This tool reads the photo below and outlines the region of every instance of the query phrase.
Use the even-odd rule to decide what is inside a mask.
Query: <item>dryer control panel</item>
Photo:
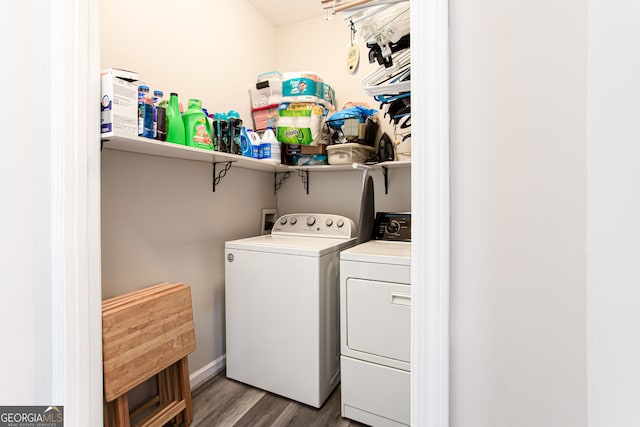
[[[312,237],[354,238],[356,234],[356,228],[354,222],[349,218],[340,215],[328,214],[306,214],[290,214],[284,215],[277,219],[272,229],[271,233],[275,235],[290,235]]]
[[[411,213],[406,213],[377,212],[376,215],[374,227],[374,239],[378,240],[401,241],[411,241]]]

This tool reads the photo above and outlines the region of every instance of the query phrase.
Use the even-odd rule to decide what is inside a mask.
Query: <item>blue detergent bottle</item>
[[[250,137],[249,132],[252,130],[247,130],[245,126],[242,126],[241,130],[240,139],[240,147],[242,156],[252,157],[252,146]]]

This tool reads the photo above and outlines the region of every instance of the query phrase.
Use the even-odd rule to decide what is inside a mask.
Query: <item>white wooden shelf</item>
[[[366,168],[373,170],[383,170],[385,177],[385,194],[387,190],[387,169],[394,168],[411,167],[411,160],[381,162],[371,165],[360,165],[356,167],[352,164],[340,165],[291,166],[278,164],[269,160],[260,160],[238,155],[208,150],[136,136],[126,136],[117,135],[102,138],[102,148],[164,157],[204,162],[214,164],[213,183],[213,190],[232,165],[241,168],[274,173],[287,173],[286,177],[274,185],[274,191],[277,191],[291,171],[297,171],[302,178],[308,195],[309,172],[357,171]],[[217,163],[225,163],[224,169],[216,171]]]
[[[233,162],[233,165],[242,168],[268,172],[285,172],[290,170],[288,166],[277,164],[269,160],[260,160],[238,155],[208,150],[146,138],[134,136],[129,136],[125,137],[116,135],[111,137],[102,137],[103,149],[110,149],[164,157],[206,162],[208,163]]]
[[[326,172],[343,171],[354,170],[351,164],[347,165],[317,165],[297,166],[293,165],[289,166],[290,169],[295,170],[300,170],[314,172]]]
[[[234,162],[234,166],[242,168],[270,172],[284,172],[294,170],[307,170],[313,172],[325,172],[354,170],[353,165],[329,165],[295,166],[280,165],[268,160],[260,160],[238,155],[208,150],[136,136],[124,136],[116,135],[109,137],[102,137],[103,149],[110,149],[157,156],[213,163],[220,162]],[[411,160],[403,160],[401,161],[391,161],[365,166],[373,169],[407,167],[411,166]]]
[[[362,168],[367,168],[371,170],[375,170],[383,168],[396,168],[411,167],[411,160],[403,160],[401,161],[390,161],[367,165],[359,165],[355,168],[353,164],[337,165],[320,165],[298,166],[288,166],[292,169],[297,170],[307,170],[313,172],[326,172],[337,171],[358,170],[362,170]]]
[[[398,168],[411,167],[411,160],[401,160],[399,161],[388,161],[379,163],[375,165],[374,164],[374,168]]]

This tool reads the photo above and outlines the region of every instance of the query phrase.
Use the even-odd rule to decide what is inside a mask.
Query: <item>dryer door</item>
[[[346,346],[351,356],[404,369],[409,371],[410,351],[410,317],[411,289],[409,285],[352,278],[347,278],[346,285]]]

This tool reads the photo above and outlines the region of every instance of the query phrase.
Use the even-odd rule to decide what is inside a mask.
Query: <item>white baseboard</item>
[[[191,390],[193,390],[208,380],[212,378],[223,370],[225,366],[226,355],[224,354],[219,357],[196,371],[190,374],[190,384]]]

